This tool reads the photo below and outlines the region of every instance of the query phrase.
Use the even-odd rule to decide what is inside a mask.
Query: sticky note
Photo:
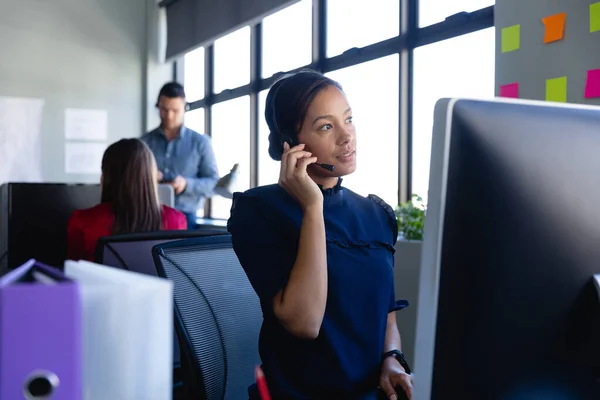
[[[593,32],[600,31],[600,2],[596,2],[598,3],[591,4],[590,7],[590,32]]]
[[[549,43],[557,41],[562,40],[564,36],[566,17],[566,12],[561,13],[546,17],[542,19],[545,28],[544,43]]]
[[[567,76],[549,79],[546,80],[546,101],[561,102],[566,102],[567,98]]]
[[[501,29],[501,49],[502,53],[514,51],[520,49],[520,25],[515,25],[507,27]]]
[[[600,69],[596,69],[594,70],[590,70],[587,72],[587,76],[585,89],[585,93],[584,97],[587,99],[592,98],[596,98],[600,97]]]
[[[519,96],[519,82],[514,82],[516,83],[512,83],[500,86],[500,97],[511,98],[518,98]]]

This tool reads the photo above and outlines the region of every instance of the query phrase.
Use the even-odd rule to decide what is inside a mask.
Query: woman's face
[[[353,173],[356,168],[356,134],[352,119],[352,112],[345,96],[339,89],[333,86],[329,86],[317,94],[308,109],[299,134],[299,142],[306,144],[306,150],[311,152],[322,163],[331,164],[335,166],[334,172],[330,172],[316,165],[310,165],[310,173],[320,177],[336,177],[343,176]]]

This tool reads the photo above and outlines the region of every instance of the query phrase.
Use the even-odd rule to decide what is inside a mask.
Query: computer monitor
[[[62,266],[66,255],[66,226],[69,218],[75,209],[85,209],[99,204],[101,199],[101,190],[98,184],[29,183],[28,183],[7,183],[0,186],[0,275],[5,271],[20,265],[31,258],[35,258],[49,265]],[[174,203],[174,195],[173,188],[167,184],[159,184],[158,188],[159,202],[172,207]]]
[[[174,207],[175,200],[174,195],[174,191],[173,187],[169,184],[159,184],[158,187],[158,192],[159,202],[164,205],[171,207]]]
[[[443,99],[436,104],[432,144],[430,179],[420,278],[414,373],[414,399],[499,399],[600,399],[600,308],[592,277],[600,270],[600,108],[526,101]]]
[[[66,257],[67,247],[67,234],[66,230],[68,219],[76,209],[82,209],[91,207],[99,203],[100,195],[100,185],[72,184],[37,183],[8,183],[1,186],[0,191],[0,221],[2,236],[0,240],[0,256],[5,257],[0,265],[4,270],[14,268],[33,258],[45,264],[57,267],[62,266]]]

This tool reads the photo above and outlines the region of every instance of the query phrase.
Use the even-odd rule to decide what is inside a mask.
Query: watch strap
[[[399,350],[395,349],[384,353],[384,354],[382,358],[382,362],[389,357],[394,357],[400,364],[404,369],[407,374],[411,374],[411,370],[408,364],[405,359],[404,354]]]

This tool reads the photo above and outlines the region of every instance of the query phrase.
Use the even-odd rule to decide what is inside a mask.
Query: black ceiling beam
[[[180,0],[164,0],[158,3],[159,8],[160,7],[163,8],[168,7],[175,3],[179,1]]]
[[[463,12],[447,17],[444,21],[418,30],[415,36],[415,43],[411,44],[412,48],[418,47],[449,39],[455,37],[492,27],[494,26],[494,5],[489,7],[469,13]]]

